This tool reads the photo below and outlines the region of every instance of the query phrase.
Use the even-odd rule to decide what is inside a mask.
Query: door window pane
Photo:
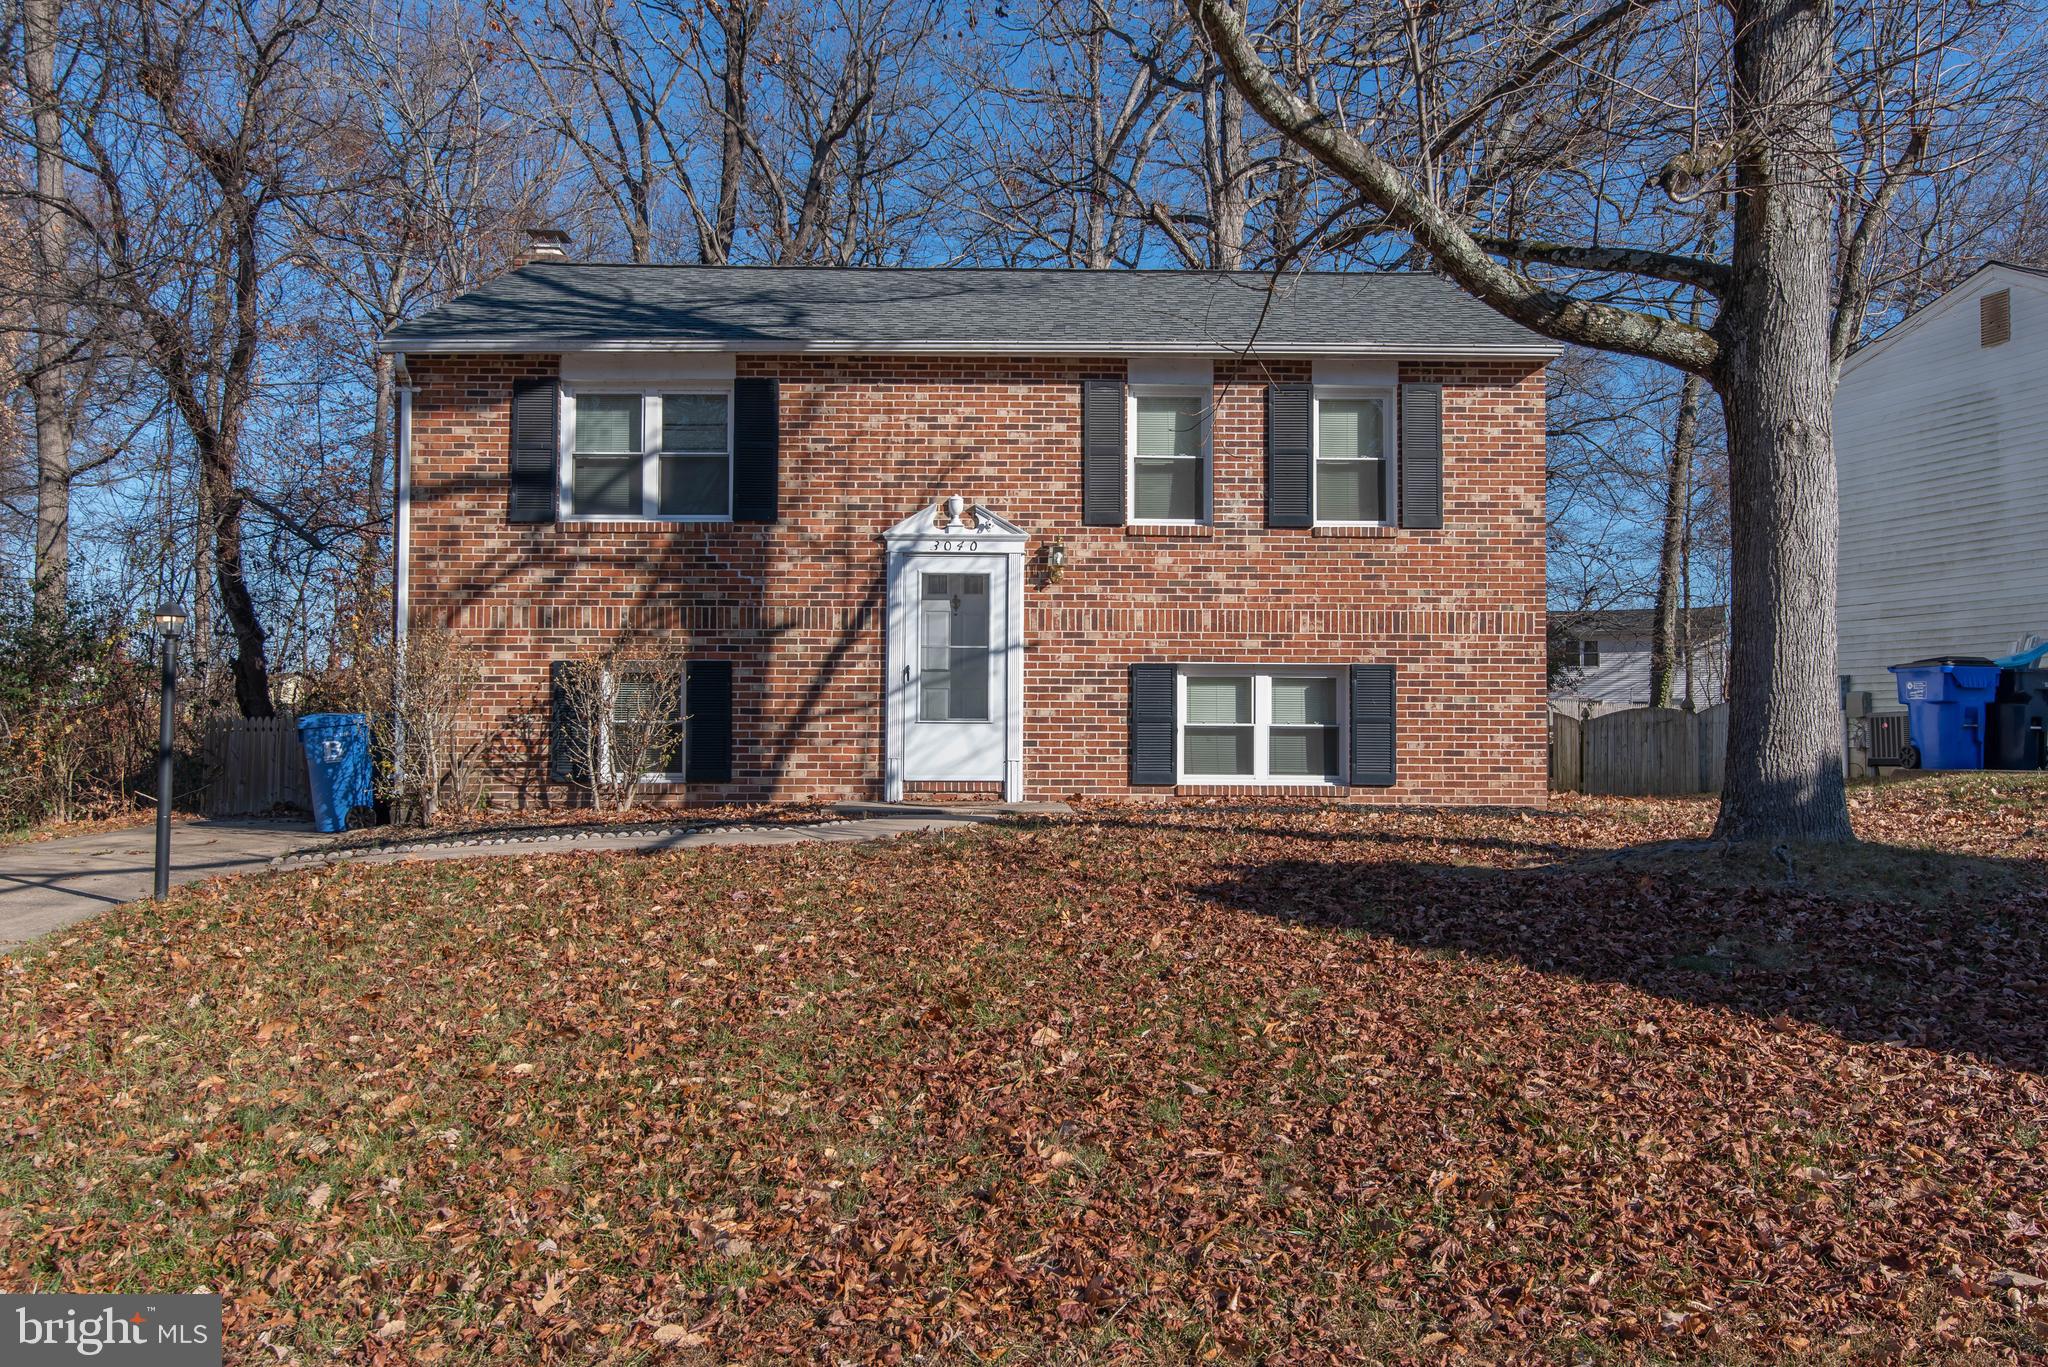
[[[668,516],[724,517],[728,514],[729,460],[723,454],[715,456],[663,456],[660,461],[659,512]]]
[[[642,511],[640,462],[638,457],[596,457],[578,454],[574,459],[573,482],[573,508],[577,515],[639,515]]]
[[[638,453],[641,449],[640,432],[643,402],[638,395],[590,394],[577,396],[575,450],[579,453]]]
[[[666,452],[723,453],[727,450],[727,428],[726,397],[721,394],[672,394],[663,397],[663,419],[662,450]]]
[[[919,716],[924,721],[985,721],[989,719],[990,631],[989,576],[985,574],[923,574],[919,612],[920,685]]]

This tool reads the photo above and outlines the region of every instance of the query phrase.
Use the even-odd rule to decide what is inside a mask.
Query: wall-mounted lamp
[[[1047,585],[1056,582],[1062,577],[1067,561],[1067,550],[1062,541],[1052,541],[1043,545],[1039,554],[1039,567],[1041,581]]]

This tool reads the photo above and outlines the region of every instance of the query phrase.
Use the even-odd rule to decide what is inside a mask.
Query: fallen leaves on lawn
[[[1120,1361],[2033,1360],[2048,1352],[2048,1022],[2048,791],[2038,779],[1984,777],[1858,790],[1858,829],[1897,848],[1741,863],[1688,843],[1642,857],[1607,852],[1705,837],[1713,810],[1703,802],[1564,799],[1552,813],[1405,811],[1219,801],[1166,808],[1087,803],[1072,819],[882,844],[437,863],[222,882],[113,913],[0,966],[0,1285],[222,1292],[230,1362]]]

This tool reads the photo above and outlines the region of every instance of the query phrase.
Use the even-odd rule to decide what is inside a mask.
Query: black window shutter
[[[730,661],[708,660],[687,662],[684,694],[686,755],[683,770],[686,782],[725,783],[732,779],[732,691],[733,669]]]
[[[510,481],[508,520],[513,523],[553,523],[556,519],[558,480],[560,388],[555,378],[515,379],[511,404]]]
[[[1401,386],[1399,481],[1400,489],[1400,525],[1405,528],[1434,529],[1443,527],[1442,386],[1426,384],[1406,384]]]
[[[1126,407],[1124,382],[1114,379],[1091,379],[1083,381],[1082,408],[1083,468],[1083,524],[1093,526],[1117,526],[1125,523]]]
[[[1130,666],[1129,735],[1129,782],[1133,785],[1173,785],[1176,780],[1175,746],[1176,708],[1176,668],[1165,664],[1135,664]]]
[[[550,710],[549,714],[550,778],[557,782],[585,782],[589,776],[579,740],[583,727],[574,712],[569,693],[570,672],[579,667],[575,661],[553,661],[550,668]]]
[[[772,523],[779,520],[779,447],[778,382],[772,379],[740,378],[734,384],[733,516],[735,521]]]
[[[1358,786],[1393,786],[1396,776],[1395,666],[1389,665],[1353,665],[1350,670],[1351,715],[1350,724],[1350,784]]]
[[[1311,500],[1312,450],[1310,428],[1312,405],[1309,384],[1277,384],[1266,387],[1267,493],[1266,525],[1276,528],[1307,528],[1314,522]]]

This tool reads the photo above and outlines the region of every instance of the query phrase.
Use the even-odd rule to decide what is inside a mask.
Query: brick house
[[[1201,273],[741,268],[573,264],[553,252],[391,331],[382,344],[401,361],[397,598],[401,624],[441,623],[482,643],[492,664],[475,723],[490,732],[494,792],[516,806],[575,799],[562,780],[556,671],[626,632],[663,636],[686,653],[685,746],[655,791],[672,801],[1285,793],[1396,802],[1540,804],[1545,798],[1544,368],[1555,347],[1425,274],[1311,274],[1282,279]]]

